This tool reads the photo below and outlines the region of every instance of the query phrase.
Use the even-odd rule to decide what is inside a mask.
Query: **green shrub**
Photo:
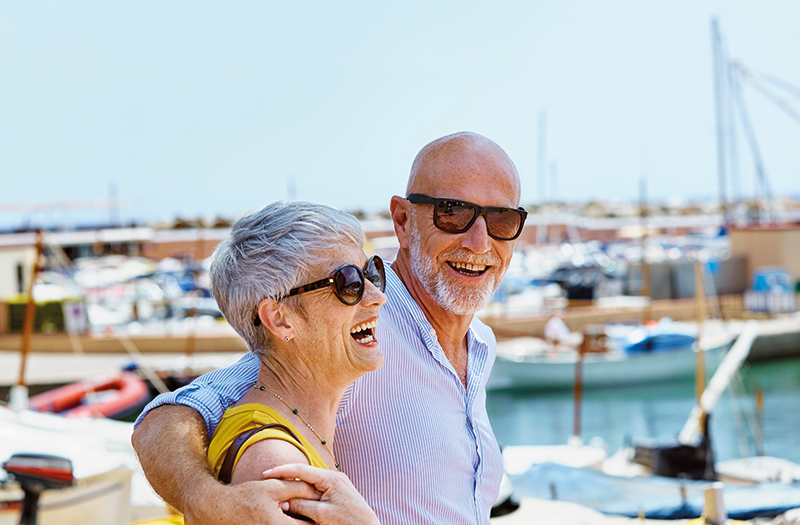
[[[63,306],[61,301],[51,301],[36,304],[36,312],[34,324],[34,332],[45,333],[63,332],[65,328],[64,323]],[[26,306],[26,302],[22,301],[14,301],[9,303],[9,330],[13,333],[17,333],[22,332],[23,328]]]

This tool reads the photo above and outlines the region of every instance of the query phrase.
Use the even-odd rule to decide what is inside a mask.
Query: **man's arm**
[[[320,499],[313,488],[302,482],[287,482],[271,483],[278,480],[251,482],[230,486],[221,484],[212,475],[206,459],[207,434],[204,420],[193,408],[177,405],[162,405],[150,411],[134,430],[132,442],[148,480],[156,492],[168,503],[185,515],[187,523],[194,525],[247,523],[251,525],[284,524],[294,524],[301,523],[285,515],[281,508],[282,503],[294,498]]]
[[[198,412],[191,408],[179,405],[163,405],[150,411],[134,430],[132,438],[132,443],[144,472],[153,489],[169,504],[185,514],[191,506],[187,500],[191,494],[187,487],[202,485],[206,477],[214,484],[218,484],[210,472],[206,456],[207,436],[205,422]]]

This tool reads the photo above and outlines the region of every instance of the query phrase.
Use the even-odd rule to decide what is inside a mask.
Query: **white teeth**
[[[351,334],[363,331],[369,329],[376,328],[378,324],[377,319],[372,321],[366,322],[351,328],[350,332]]]
[[[451,265],[456,269],[465,269],[469,271],[480,272],[484,271],[488,267],[485,265],[472,264],[466,263],[456,262],[452,262]]]
[[[362,323],[352,328],[351,329],[350,333],[353,334],[365,331],[369,329],[373,329],[377,327],[378,323],[377,319]],[[375,339],[372,333],[367,333],[357,338],[354,339],[361,344],[368,344],[376,340]]]
[[[374,337],[372,335],[368,335],[361,339],[356,339],[356,341],[362,344],[366,344],[370,343],[374,341]]]

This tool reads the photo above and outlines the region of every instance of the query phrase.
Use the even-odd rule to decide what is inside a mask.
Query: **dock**
[[[120,327],[86,333],[70,334],[62,332],[50,334],[36,333],[31,339],[31,353],[119,353],[126,354],[130,351],[145,353],[217,353],[231,352],[242,353],[248,350],[246,344],[226,322],[217,322],[194,330],[183,326],[173,326],[160,323],[156,326],[133,330],[128,327]],[[21,333],[5,333],[0,335],[0,351],[18,351],[21,346]]]

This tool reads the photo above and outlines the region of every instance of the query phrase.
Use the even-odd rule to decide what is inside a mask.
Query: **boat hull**
[[[135,374],[127,371],[109,377],[91,381],[73,383],[33,396],[29,402],[29,407],[36,411],[58,413],[68,417],[104,417],[121,419],[139,412],[151,400],[148,384]]]
[[[692,346],[675,350],[634,354],[615,352],[608,354],[587,354],[582,362],[582,381],[584,389],[598,389],[640,384],[649,384],[694,378],[696,367],[696,353]],[[563,390],[573,388],[575,381],[576,353],[565,357],[544,355],[536,358],[515,360],[498,355],[487,383],[487,390]],[[725,344],[706,351],[706,366],[709,373],[729,345]]]

